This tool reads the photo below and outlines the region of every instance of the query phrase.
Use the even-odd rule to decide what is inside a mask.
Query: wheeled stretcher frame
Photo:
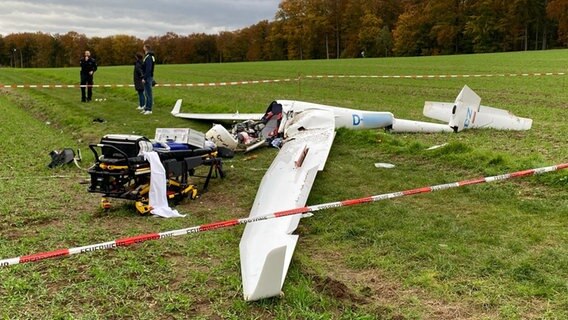
[[[142,156],[130,157],[125,151],[113,144],[98,143],[89,145],[96,159],[95,164],[88,169],[91,180],[88,189],[89,193],[102,193],[101,205],[102,209],[110,209],[111,205],[109,198],[115,198],[135,201],[137,210],[140,214],[145,214],[152,210],[148,203],[149,197],[151,170],[150,165]],[[206,190],[212,177],[224,177],[221,158],[217,156],[217,151],[206,149],[195,149],[191,150],[182,150],[156,151],[158,154],[166,173],[167,187],[167,198],[177,204],[185,198],[196,199],[198,195],[198,187],[192,182],[193,178],[205,178],[202,190]],[[196,168],[201,166],[209,167],[208,172],[205,176],[196,176]]]

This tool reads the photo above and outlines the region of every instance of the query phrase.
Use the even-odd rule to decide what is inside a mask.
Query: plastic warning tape
[[[391,193],[377,195],[361,198],[328,203],[304,207],[281,211],[261,216],[235,219],[211,223],[193,227],[159,233],[154,233],[123,238],[112,241],[67,249],[63,249],[0,260],[0,267],[4,267],[12,265],[38,261],[46,259],[121,247],[129,246],[135,244],[151,240],[155,240],[196,233],[231,227],[244,224],[296,215],[311,216],[313,212],[328,209],[355,205],[389,199],[443,190],[482,183],[487,183],[551,172],[568,168],[568,163],[564,163],[557,165],[532,169],[499,175],[455,182]]]
[[[546,76],[560,76],[565,75],[568,73],[560,72],[548,72],[544,73],[514,73],[492,74],[453,74],[431,75],[306,75],[302,77],[309,78],[377,78],[388,79],[392,78],[397,79],[423,79],[442,78],[440,79],[449,78],[472,78],[495,77],[523,77]]]
[[[156,84],[156,87],[217,87],[243,85],[273,83],[299,81],[302,78],[308,79],[341,78],[359,78],[392,79],[427,79],[468,78],[499,77],[524,77],[547,76],[562,76],[568,74],[563,72],[547,72],[545,73],[525,73],[491,74],[459,74],[437,75],[305,75],[295,78],[260,80],[237,81],[215,82],[191,83],[176,83]],[[134,87],[133,84],[76,85],[68,84],[0,84],[0,88],[78,88],[86,87],[99,88],[113,88]]]
[[[260,84],[273,83],[297,81],[299,79],[287,78],[285,79],[252,80],[244,81],[211,82],[197,83],[176,83],[156,84],[155,87],[208,87],[231,86],[241,85]],[[113,88],[134,87],[134,84],[107,84],[97,85],[98,84],[89,85],[56,84],[55,84],[0,84],[0,88],[85,88],[89,87],[96,88]]]

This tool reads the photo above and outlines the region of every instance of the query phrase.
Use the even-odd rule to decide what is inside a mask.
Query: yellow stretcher
[[[126,135],[106,135],[99,144],[93,144],[89,146],[95,156],[96,161],[88,170],[90,178],[89,192],[102,194],[100,206],[104,209],[111,209],[110,197],[135,201],[135,207],[140,214],[145,214],[151,211],[148,201],[149,197],[151,171],[149,163],[140,155],[138,146],[141,141],[147,141],[145,137]],[[222,160],[218,155],[217,150],[188,147],[184,150],[156,150],[159,156],[166,173],[167,181],[167,197],[175,204],[186,198],[195,199],[199,196],[196,181],[204,181],[201,190],[206,190],[212,177],[224,177],[222,166]],[[208,172],[204,175],[198,175],[197,171],[201,166]]]

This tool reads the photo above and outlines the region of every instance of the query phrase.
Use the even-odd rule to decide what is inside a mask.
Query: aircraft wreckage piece
[[[181,113],[181,100],[177,101],[171,113],[177,117],[199,120],[220,121],[245,121],[230,132],[221,125],[214,126],[205,136],[220,147],[238,149],[240,144],[245,144],[245,152],[254,144],[280,141],[281,150],[265,174],[260,185],[249,217],[254,218],[273,211],[298,208],[304,206],[318,171],[323,169],[332,144],[336,128],[361,129],[371,129],[382,128],[395,132],[457,132],[467,128],[475,127],[478,115],[484,112],[488,119],[495,117],[501,118],[498,128],[519,129],[513,125],[517,118],[507,116],[508,111],[484,107],[482,112],[479,105],[480,99],[472,90],[465,86],[450,109],[446,104],[434,103],[433,108],[437,117],[444,113],[449,124],[443,124],[397,119],[389,112],[375,112],[330,106],[300,101],[286,100],[277,100],[272,102],[264,114],[207,114]],[[299,236],[292,234],[298,225],[300,217],[292,216],[272,221],[264,221],[246,226],[240,243],[242,279],[245,300],[251,301],[279,295]],[[491,123],[484,122],[482,127],[490,127]]]
[[[335,135],[335,127],[333,113],[325,110],[312,110],[299,114],[287,123],[287,129],[290,135],[264,176],[260,185],[250,213],[250,217],[256,217],[267,213],[289,209],[303,207],[306,202],[317,173],[323,169]],[[296,215],[276,220],[264,221],[246,226],[240,243],[241,267],[244,295],[245,300],[251,301],[274,296],[280,293],[299,236],[291,234],[298,226],[300,216]],[[318,124],[315,128],[310,128],[314,121]]]
[[[518,117],[506,110],[480,105],[481,99],[476,93],[467,86],[463,87],[454,104],[439,102],[425,102],[423,113],[427,117],[438,120],[448,122],[450,126],[456,133],[465,129],[484,128],[488,128],[500,130],[516,130],[521,131],[530,129],[532,125],[532,119]]]
[[[293,116],[294,113],[316,109],[333,111],[335,120],[336,128],[365,129],[383,128],[394,133],[408,132],[413,133],[458,132],[467,129],[477,129],[484,128],[500,130],[529,130],[532,125],[532,119],[519,117],[506,110],[480,105],[481,98],[466,85],[462,89],[453,103],[425,101],[423,112],[425,117],[445,122],[446,124],[395,118],[393,114],[389,112],[366,111],[292,100],[277,100],[273,102],[281,106],[281,113],[284,118]],[[264,113],[225,113],[219,114],[181,113],[182,100],[179,99],[170,113],[177,117],[196,120],[233,122],[242,121],[255,124],[264,119],[271,107]],[[235,150],[239,150],[240,140],[234,129],[230,133],[224,126],[217,124],[207,134],[207,138],[221,146]],[[265,137],[260,136],[242,149],[244,151],[250,151],[249,146],[262,141]]]
[[[214,143],[219,147],[223,147],[238,151],[251,151],[264,142],[273,140],[281,136],[284,132],[284,127],[288,121],[292,119],[298,114],[309,111],[322,111],[331,112],[336,128],[361,129],[373,129],[391,126],[394,118],[391,112],[365,111],[324,105],[300,101],[286,100],[278,100],[271,103],[264,114],[210,114],[180,113],[182,99],[176,102],[171,114],[177,117],[198,120],[207,120],[212,121],[213,117],[217,121],[244,121],[234,125],[230,132],[223,126],[216,123],[206,134],[206,138]],[[317,120],[313,120],[309,123],[305,123],[303,128],[314,128],[318,126]]]

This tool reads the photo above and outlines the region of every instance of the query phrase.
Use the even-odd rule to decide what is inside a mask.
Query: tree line
[[[106,37],[91,37],[72,31],[65,34],[33,33],[19,33],[0,36],[0,65],[16,67],[62,67],[77,66],[83,50],[90,50],[100,65],[124,65],[133,63],[135,53],[141,50],[143,43],[149,43],[154,49],[159,64],[170,64],[257,61],[312,59],[330,59],[362,57],[411,56],[537,50],[568,47],[568,0],[282,0],[273,21],[264,20],[240,30],[215,34],[198,33],[182,35],[170,32],[160,36],[153,36],[143,40],[133,36],[120,34]]]

